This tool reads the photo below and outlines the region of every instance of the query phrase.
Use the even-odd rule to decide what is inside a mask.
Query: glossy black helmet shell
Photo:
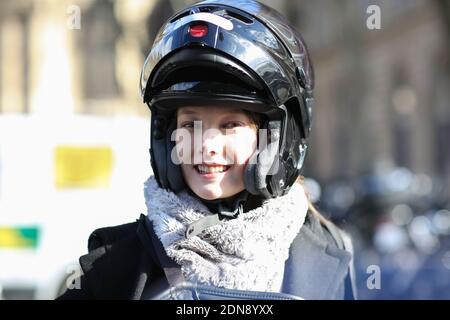
[[[142,69],[140,85],[141,95],[152,111],[152,166],[161,185],[176,191],[184,187],[182,179],[168,159],[171,146],[166,133],[169,132],[170,120],[173,110],[181,105],[223,104],[230,105],[234,103],[245,109],[267,115],[269,122],[266,127],[279,130],[278,153],[269,155],[278,159],[282,170],[268,180],[262,168],[249,166],[245,180],[257,182],[245,184],[250,193],[271,197],[286,193],[300,172],[306,149],[306,140],[310,133],[313,103],[314,75],[307,49],[301,37],[278,12],[256,1],[221,1],[209,0],[192,5],[171,17],[161,28]],[[195,28],[202,30],[201,36],[191,30]]]
[[[306,46],[302,38],[296,30],[290,26],[286,19],[273,9],[255,1],[217,1],[211,0],[201,2],[189,7],[174,15],[160,30],[156,38],[151,51],[146,60],[142,71],[140,86],[144,102],[151,102],[168,73],[173,73],[178,70],[188,68],[195,71],[196,65],[205,65],[206,61],[200,56],[194,59],[175,59],[178,64],[170,62],[174,55],[181,54],[188,47],[208,48],[213,50],[217,58],[220,57],[222,61],[216,61],[216,68],[226,72],[235,72],[239,78],[252,82],[255,87],[264,89],[272,105],[276,107],[288,103],[296,106],[301,120],[301,128],[304,138],[308,137],[311,127],[311,116],[313,103],[312,96],[314,85],[314,74]],[[195,23],[204,23],[208,28],[208,34],[200,38],[193,37],[189,32],[189,28]]]

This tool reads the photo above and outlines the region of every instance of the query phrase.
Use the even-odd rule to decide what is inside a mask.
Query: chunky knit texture
[[[161,241],[168,256],[178,263],[186,280],[192,282],[232,289],[273,292],[279,292],[282,282],[285,262],[288,258],[290,246],[303,225],[308,208],[308,202],[303,187],[296,183],[285,196],[267,200],[258,208],[241,214],[235,219],[222,221],[221,223],[208,228],[198,235],[187,239],[185,235],[188,225],[208,215],[212,214],[202,202],[185,192],[177,194],[159,187],[155,179],[152,175],[145,184],[145,197],[148,210],[148,218],[152,221],[155,233]]]

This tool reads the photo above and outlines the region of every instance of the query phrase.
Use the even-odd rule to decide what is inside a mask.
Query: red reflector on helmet
[[[204,37],[208,32],[208,26],[205,24],[194,24],[196,25],[191,25],[189,28],[189,32],[192,37],[201,38],[199,37]]]

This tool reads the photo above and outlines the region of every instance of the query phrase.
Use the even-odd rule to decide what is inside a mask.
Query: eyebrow
[[[184,115],[197,114],[197,112],[196,111],[187,109],[188,110],[184,109],[182,109],[178,111],[178,115]]]

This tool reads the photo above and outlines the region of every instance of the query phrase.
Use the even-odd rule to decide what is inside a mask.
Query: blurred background
[[[143,198],[143,184],[151,172],[148,153],[149,112],[137,93],[140,69],[161,24],[176,11],[194,1],[122,0],[0,0],[0,299],[51,299],[77,275],[77,258],[86,252],[87,238],[95,228],[133,221],[146,210]],[[263,2],[284,13],[303,35],[309,47],[316,73],[314,126],[304,173],[311,197],[319,211],[350,233],[354,239],[356,272],[360,299],[450,299],[450,54],[450,1],[442,0],[343,0],[338,2],[323,0],[274,0]],[[375,11],[367,11],[372,4],[380,7],[380,29],[369,29],[368,22]]]

